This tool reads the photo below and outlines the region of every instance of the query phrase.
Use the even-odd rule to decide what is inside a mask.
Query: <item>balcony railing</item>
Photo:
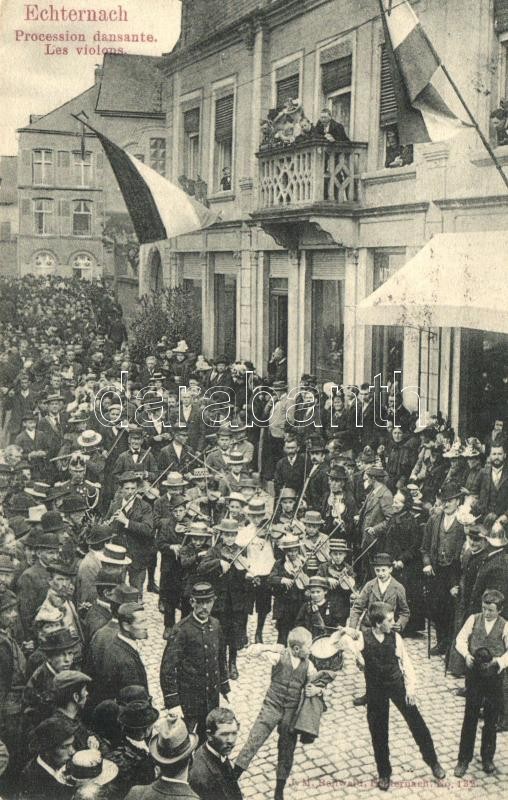
[[[260,150],[257,155],[259,162],[259,208],[301,207],[322,204],[333,207],[361,204],[361,174],[365,169],[367,143],[329,143],[321,139],[308,141],[291,145],[272,147]]]

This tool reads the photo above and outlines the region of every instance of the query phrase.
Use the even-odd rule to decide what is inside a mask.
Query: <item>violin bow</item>
[[[309,560],[319,552],[329,541],[334,533],[341,527],[343,523],[341,522],[333,528],[329,535],[307,555],[299,569],[292,578],[293,584],[299,576],[303,571],[305,567]]]

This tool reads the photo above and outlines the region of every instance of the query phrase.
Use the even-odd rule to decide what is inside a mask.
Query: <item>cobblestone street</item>
[[[465,701],[452,693],[462,682],[445,676],[442,659],[427,660],[424,636],[406,641],[418,675],[418,695],[423,715],[433,735],[439,757],[448,777],[439,785],[423,762],[404,722],[395,709],[391,706],[390,739],[393,772],[391,794],[401,799],[418,796],[424,800],[435,798],[500,798],[505,796],[504,782],[508,774],[508,734],[500,734],[495,762],[498,769],[497,776],[485,777],[477,754],[464,779],[458,780],[453,777]],[[363,692],[363,676],[349,659],[327,694],[328,711],[323,715],[319,740],[310,745],[298,745],[292,774],[285,792],[286,800],[301,800],[318,797],[322,800],[334,800],[340,795],[352,800],[365,797],[373,790],[377,795],[375,770],[365,710],[352,707],[352,697]],[[241,723],[237,752],[245,739],[257,714],[269,681],[270,666],[263,660],[248,659],[241,653],[238,662],[239,680],[232,683],[231,704]],[[277,737],[273,734],[241,778],[241,787],[246,799],[267,800],[272,799],[275,780],[276,748]],[[150,620],[150,639],[142,647],[155,705],[162,707],[159,683],[159,666],[165,643],[162,639],[162,623],[154,594],[145,594],[145,600]],[[265,641],[275,642],[274,629],[268,620],[265,632]],[[254,630],[250,623],[249,632],[252,641]],[[479,732],[476,746],[479,751]]]

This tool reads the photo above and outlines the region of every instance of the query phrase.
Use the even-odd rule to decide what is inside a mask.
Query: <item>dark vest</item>
[[[473,655],[479,648],[488,648],[493,657],[499,657],[503,655],[506,649],[503,638],[503,630],[507,621],[501,616],[498,617],[491,630],[487,635],[482,619],[482,614],[476,614],[472,633],[470,637],[469,644],[470,651]]]
[[[396,655],[396,646],[395,631],[385,635],[384,640],[379,642],[370,628],[364,631],[364,646],[363,655],[365,663],[365,676],[368,689],[373,684],[380,686],[387,687],[399,683],[403,678],[398,659]]]
[[[307,680],[308,664],[308,659],[301,661],[297,668],[293,669],[289,653],[289,650],[285,650],[280,660],[272,667],[271,683],[266,696],[266,699],[283,708],[296,708],[300,702],[302,690]]]

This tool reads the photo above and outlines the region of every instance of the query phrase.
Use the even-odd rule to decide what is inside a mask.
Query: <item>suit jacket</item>
[[[130,510],[126,512],[129,522],[128,529],[116,520],[110,524],[114,531],[114,542],[126,547],[129,556],[132,560],[132,567],[137,570],[146,567],[150,560],[154,546],[153,519],[151,505],[137,496]],[[123,501],[121,497],[117,497],[112,502],[107,513],[107,518],[111,517],[114,513],[122,507]]]
[[[177,471],[181,473],[184,473],[196,466],[198,462],[185,446],[183,447],[179,457],[172,443],[162,448],[159,454],[159,470]]]
[[[189,784],[201,800],[242,800],[242,793],[237,782],[232,773],[232,768],[229,761],[223,764],[218,757],[211,752],[205,743],[195,753],[189,776]]]
[[[12,438],[16,436],[20,433],[22,426],[22,420],[24,413],[31,412],[35,409],[37,402],[36,395],[32,388],[29,388],[27,397],[23,397],[20,390],[16,389],[12,395],[8,395],[5,400],[4,405],[5,410],[10,410],[11,413],[7,428],[8,432]]]
[[[166,782],[160,778],[148,786],[135,786],[131,789],[126,797],[126,800],[161,800],[161,798],[199,798],[188,784],[171,782]]]
[[[498,488],[495,487],[491,479],[491,467],[482,468],[479,486],[479,506],[483,514],[494,512],[499,516],[508,510],[508,465],[505,465],[502,470],[501,479]]]
[[[113,475],[118,477],[123,473],[128,471],[141,472],[139,471],[147,472],[148,476],[151,481],[155,480],[158,474],[158,468],[157,463],[153,454],[142,448],[138,458],[137,463],[133,459],[131,450],[128,449],[118,455],[113,468]]]
[[[389,489],[382,484],[378,489],[372,490],[368,493],[360,511],[359,520],[359,527],[362,535],[361,546],[362,550],[372,542],[374,538],[378,537],[386,531],[389,519],[392,515],[393,496]],[[367,534],[366,530],[372,527],[373,533]]]
[[[26,431],[21,431],[15,438],[14,443],[21,448],[24,458],[28,459],[32,470],[32,477],[37,480],[47,481],[49,467],[48,460],[51,449],[51,444],[46,433],[42,431],[36,430],[34,439],[31,438]],[[30,459],[29,454],[34,451],[40,451],[46,451],[47,457]]]
[[[49,457],[55,457],[58,453],[64,441],[64,435],[66,428],[66,417],[63,413],[59,415],[59,424],[54,424],[49,416],[42,417],[37,426],[40,431],[46,434],[49,444]]]
[[[367,611],[363,621],[362,625],[369,626],[368,611],[371,605],[375,602],[383,602],[388,604],[393,609],[396,621],[400,624],[401,632],[407,624],[410,614],[406,598],[405,587],[392,577],[383,595],[381,594],[377,578],[367,582],[362,590],[353,603],[349,623],[350,627],[357,627],[363,612]]]
[[[85,556],[80,563],[78,569],[75,586],[76,601],[79,607],[80,603],[88,602],[92,603],[96,599],[97,595],[95,582],[102,565],[98,557],[96,552],[91,550]]]
[[[190,415],[186,421],[183,411],[183,406],[173,411],[170,415],[170,423],[174,428],[178,428],[179,424],[186,424],[189,432],[188,443],[188,448],[194,452],[203,450],[205,443],[205,435],[204,424],[202,416],[202,406],[198,403],[192,403],[191,408]]]
[[[320,510],[324,499],[329,491],[329,485],[328,472],[325,464],[320,464],[312,474],[308,482],[305,494],[305,499],[310,509],[316,510]],[[312,465],[309,470],[313,469]]]
[[[33,638],[33,621],[37,611],[46,597],[49,586],[50,578],[50,574],[42,564],[37,562],[22,573],[18,580],[17,586],[18,606],[19,614],[27,640]]]
[[[73,796],[76,790],[76,786],[65,785],[60,783],[51,775],[37,763],[37,759],[35,758],[30,761],[21,774],[19,786],[19,792],[18,796],[19,800],[55,800],[70,800]]]
[[[440,528],[444,512],[441,511],[431,515],[425,527],[422,543],[422,549],[423,565],[426,566],[430,564],[435,570],[438,565],[438,549]],[[458,585],[460,581],[461,569],[460,558],[465,539],[464,527],[455,519],[450,529],[447,531],[446,536],[453,537],[451,559],[449,565],[451,569],[450,579],[452,582],[450,586]]]
[[[328,131],[333,137],[336,142],[349,142],[350,140],[347,134],[343,125],[335,120],[331,119],[329,124]],[[325,136],[324,124],[319,120],[315,127],[315,133],[319,136]]]
[[[305,480],[305,457],[302,455],[297,455],[293,465],[290,464],[287,457],[283,456],[276,464],[274,478],[274,484],[275,496],[278,497],[283,487],[293,489],[299,494],[302,490]]]
[[[508,549],[505,547],[486,553],[481,563],[472,592],[470,609],[469,613],[481,613],[482,609],[482,604],[481,600],[483,592],[487,589],[496,589],[504,594],[505,599],[503,608],[500,613],[506,618],[508,611]]]
[[[117,634],[106,651],[100,653],[95,638],[90,644],[90,658],[93,669],[90,699],[90,703],[93,708],[104,699],[116,699],[121,689],[127,686],[140,685],[148,691],[148,682],[145,668],[138,652],[126,642],[119,638],[119,634]]]
[[[111,620],[111,612],[107,609],[96,602],[93,602],[86,616],[83,624],[85,641],[89,643],[96,633]]]

